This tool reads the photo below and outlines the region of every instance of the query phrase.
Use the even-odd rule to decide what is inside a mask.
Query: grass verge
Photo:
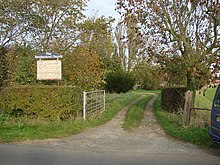
[[[210,138],[208,134],[208,129],[204,127],[198,127],[192,126],[187,128],[183,128],[181,125],[181,118],[177,115],[163,111],[161,107],[161,99],[159,96],[158,99],[155,101],[153,110],[157,119],[157,120],[161,127],[165,130],[166,134],[177,139],[187,142],[191,143],[204,148],[208,148],[212,147],[212,143]]]
[[[133,128],[140,126],[142,119],[144,114],[145,108],[147,104],[150,100],[153,97],[151,96],[147,96],[142,99],[136,104],[131,108],[128,111],[125,118],[123,125],[124,130],[128,131],[132,129]]]
[[[106,109],[99,118],[91,118],[87,120],[77,119],[72,119],[67,121],[57,122],[49,122],[38,120],[32,120],[24,118],[14,118],[4,115],[0,115],[0,143],[7,143],[11,142],[28,140],[39,139],[56,138],[60,138],[72,135],[81,132],[86,129],[100,125],[104,124],[115,116],[121,109],[132,101],[136,99],[141,96],[138,94],[129,92],[125,94],[111,94],[107,95],[106,100]]]

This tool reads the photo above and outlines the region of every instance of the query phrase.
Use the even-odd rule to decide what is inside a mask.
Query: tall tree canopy
[[[38,0],[33,2],[32,6],[33,20],[33,27],[34,29],[32,33],[32,39],[35,39],[34,42],[37,40],[38,42],[34,44],[39,45],[42,50],[45,51],[49,49],[53,49],[53,47],[58,47],[62,48],[62,51],[65,51],[72,47],[76,42],[78,38],[79,30],[79,24],[82,20],[84,18],[83,11],[86,4],[87,0],[64,0],[60,1],[48,0]]]
[[[160,0],[156,1],[152,0],[118,0],[117,10],[122,14],[125,22],[129,21],[130,14],[134,17],[140,25],[140,28],[146,36],[145,44],[146,52],[150,55],[155,55],[161,64],[162,68],[167,66],[171,62],[176,64],[174,68],[171,66],[169,72],[174,74],[183,74],[186,80],[188,89],[194,90],[196,88],[195,83],[203,78],[208,79],[209,73],[208,75],[210,64],[218,60],[220,52],[220,5],[219,0]]]
[[[128,22],[119,22],[115,29],[116,52],[116,56],[120,58],[121,62],[123,68],[128,72],[132,71],[137,64],[143,59],[142,48],[143,45],[141,41],[142,41],[142,35],[139,29],[138,28],[137,22],[134,18],[133,20],[133,16],[130,16]]]
[[[28,23],[28,19],[30,11],[28,6],[29,6],[28,1],[20,0],[0,0],[0,46],[3,47],[7,45],[12,42],[17,40],[26,34],[29,28]]]
[[[81,26],[80,31],[81,29],[80,40],[82,45],[85,45],[93,51],[94,51],[99,55],[105,69],[107,69],[108,68],[111,61],[111,57],[114,51],[114,48],[112,36],[111,31],[112,33],[112,28],[111,24],[114,20],[114,19],[110,17],[108,18],[107,18],[103,16],[97,18],[95,17],[89,18],[82,23]]]
[[[14,41],[19,42],[25,42],[30,43],[42,51],[53,49],[57,46],[64,51],[65,51],[73,46],[78,38],[79,30],[79,24],[84,17],[83,12],[86,5],[87,0],[61,0],[63,1],[53,0],[0,0],[0,29],[1,27],[0,36],[0,46],[5,46],[5,45]]]

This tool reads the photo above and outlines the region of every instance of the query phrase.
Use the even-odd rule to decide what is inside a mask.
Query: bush
[[[161,94],[161,102],[163,110],[172,112],[176,112],[179,111],[179,110],[184,108],[184,104],[185,98],[184,99],[185,93],[187,90],[187,88],[164,88],[166,89],[162,89]]]
[[[33,58],[35,54],[35,51],[29,46],[23,46],[15,45],[8,48],[7,47],[7,52],[4,56],[5,60],[4,73],[6,70],[6,74],[8,75],[5,76],[3,81],[4,85],[9,86],[11,86],[17,84],[21,85],[32,84],[36,84],[36,70],[36,66],[34,62],[35,59]]]
[[[7,87],[2,89],[0,94],[1,100],[0,98],[1,108],[3,113],[7,113],[13,115],[17,117],[21,115],[24,115],[31,118],[43,118],[51,120],[62,120],[67,119],[73,116],[78,116],[81,112],[81,107],[82,92],[80,89],[71,87],[60,87],[38,86],[24,86],[22,87]]]
[[[123,93],[127,92],[132,89],[135,84],[135,79],[133,74],[132,73],[128,73],[122,70],[116,70],[118,71],[111,72],[107,74],[106,78],[106,82],[105,89],[109,92]]]

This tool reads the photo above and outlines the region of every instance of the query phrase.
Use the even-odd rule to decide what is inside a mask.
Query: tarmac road
[[[162,129],[158,125],[152,112],[151,113],[153,101],[156,99],[156,94],[150,103],[147,105],[145,115],[142,124],[139,128],[135,129],[130,132],[126,132],[121,128],[126,112],[135,102],[132,103],[126,107],[112,120],[104,125],[90,129],[77,135],[62,139],[50,139],[44,140],[26,141],[18,144],[0,144],[0,165],[97,165],[101,164],[106,165],[167,165],[220,165],[220,150],[203,150],[193,145],[172,139],[166,136]]]

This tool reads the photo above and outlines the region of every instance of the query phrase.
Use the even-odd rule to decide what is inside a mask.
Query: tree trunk
[[[194,77],[193,77],[191,72],[187,72],[186,79],[187,77],[187,89],[191,91],[195,92],[195,82],[194,79],[195,81]]]
[[[190,124],[191,113],[191,109],[193,106],[193,92],[191,91],[187,91],[185,94],[185,102],[183,111],[182,124],[183,127],[188,127]]]

